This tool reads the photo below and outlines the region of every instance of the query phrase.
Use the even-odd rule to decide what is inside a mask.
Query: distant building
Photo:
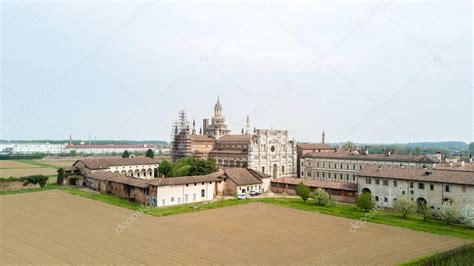
[[[0,151],[4,150],[8,150],[11,155],[27,155],[42,154],[46,154],[57,155],[66,153],[65,146],[67,144],[61,144],[39,143],[0,143]]]
[[[133,153],[146,153],[146,151],[150,149],[154,152],[158,151],[157,150],[157,145],[153,144],[106,144],[102,145],[90,144],[85,144],[79,145],[73,144],[69,144],[65,146],[65,152],[69,153],[73,151],[79,154],[104,155],[116,154],[119,155],[126,151]]]

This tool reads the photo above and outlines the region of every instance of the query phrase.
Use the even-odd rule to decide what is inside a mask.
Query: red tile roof
[[[474,172],[456,170],[448,169],[415,169],[395,167],[391,168],[374,166],[364,166],[359,172],[358,177],[372,177],[396,179],[410,180],[443,183],[474,185]]]
[[[82,162],[87,168],[94,170],[102,169],[106,169],[112,166],[117,166],[140,165],[147,165],[158,164],[158,159],[154,159],[146,157],[134,157],[130,158],[112,157],[106,157],[104,158],[96,158],[84,159],[76,161],[73,165],[75,167],[78,162]]]
[[[394,154],[390,155],[384,154],[354,154],[350,152],[346,151],[340,151],[336,152],[324,152],[326,153],[312,152],[307,154],[302,157],[305,158],[315,158],[336,159],[359,160],[387,161],[405,162],[428,163],[437,163],[440,161],[433,156],[427,155],[402,155]]]
[[[354,183],[342,182],[323,181],[310,179],[290,177],[286,177],[284,178],[277,178],[272,180],[271,182],[274,183],[280,183],[284,184],[297,185],[301,182],[310,187],[320,188],[327,189],[332,189],[348,191],[357,191],[357,184]]]
[[[302,144],[297,144],[297,148],[299,148],[305,150],[334,150],[334,147],[329,146],[331,145],[320,143],[310,143],[312,144],[306,143],[300,143]]]
[[[95,179],[103,181],[109,181],[122,184],[126,184],[132,186],[141,188],[145,188],[148,187],[148,182],[149,180],[137,178],[134,178],[115,173],[103,171],[97,171],[99,172],[95,172],[88,175],[89,178]]]
[[[156,149],[158,145],[152,144],[112,144],[96,145],[92,144],[92,145],[85,144],[83,145],[69,144],[65,146],[67,147],[66,148],[72,149],[91,148],[99,148],[103,149],[105,148],[124,149],[141,148]]]

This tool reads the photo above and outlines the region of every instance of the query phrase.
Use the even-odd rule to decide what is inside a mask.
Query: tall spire
[[[246,126],[245,134],[249,134],[250,128],[250,122],[249,115],[247,115]]]
[[[193,119],[192,130],[192,135],[195,135],[196,133],[196,126],[195,119]]]
[[[324,144],[325,144],[325,133],[323,130],[322,135],[322,139],[321,143]]]

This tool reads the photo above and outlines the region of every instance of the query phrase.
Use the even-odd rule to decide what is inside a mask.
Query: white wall
[[[204,186],[202,182],[194,184],[194,183],[186,185],[166,186],[159,186],[157,190],[157,207],[169,206],[198,202],[210,201],[216,199],[214,194],[216,186],[216,182],[204,182]],[[205,190],[204,197],[201,197],[201,190]],[[187,200],[185,199],[187,194]]]

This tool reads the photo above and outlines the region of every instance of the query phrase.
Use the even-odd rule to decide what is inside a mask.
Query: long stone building
[[[370,165],[362,168],[358,174],[358,190],[359,194],[364,192],[371,193],[376,203],[380,206],[388,208],[393,208],[396,201],[402,197],[405,197],[417,202],[418,204],[425,203],[433,210],[437,210],[440,204],[446,201],[453,203],[461,209],[474,207],[474,171],[465,169],[461,170],[445,168],[441,169],[435,168],[417,168]]]
[[[361,169],[368,165],[387,166],[402,166],[408,168],[431,168],[440,162],[440,158],[435,156],[427,155],[403,155],[393,154],[390,150],[385,154],[369,154],[367,146],[363,151],[356,149],[347,149],[337,148],[313,151],[302,154],[300,160],[300,171],[299,176],[302,178],[329,181],[333,181],[357,183],[357,175]]]
[[[186,115],[180,114],[180,121],[176,123],[172,147],[175,160],[188,156],[193,156],[201,158],[211,158],[215,159],[218,166],[221,169],[232,167],[239,167],[248,168],[271,175],[275,178],[282,177],[295,177],[297,173],[297,157],[295,141],[289,138],[288,130],[275,130],[255,129],[250,133],[250,120],[247,115],[246,129],[242,129],[241,134],[231,134],[225,122],[222,105],[219,99],[214,107],[214,114],[210,121],[210,123],[208,118],[203,120],[203,127],[197,132],[195,120],[192,124],[192,130],[187,124]]]

